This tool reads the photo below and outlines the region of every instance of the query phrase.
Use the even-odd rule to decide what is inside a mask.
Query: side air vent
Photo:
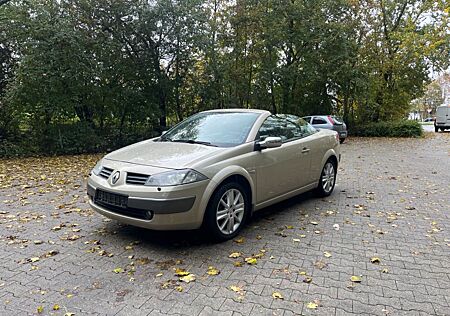
[[[149,175],[134,173],[127,172],[126,182],[127,184],[138,185],[144,185],[148,179],[149,177]]]
[[[101,172],[100,170],[99,176],[104,177],[102,178],[108,179],[112,173],[113,171],[113,169],[105,167],[102,167]]]

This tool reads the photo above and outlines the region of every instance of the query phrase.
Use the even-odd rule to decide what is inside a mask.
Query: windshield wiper
[[[218,146],[213,144],[209,142],[203,141],[198,141],[190,139],[179,139],[175,140],[170,140],[174,142],[179,142],[193,144],[199,144],[209,146],[218,147]]]

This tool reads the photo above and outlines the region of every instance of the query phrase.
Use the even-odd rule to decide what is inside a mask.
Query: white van
[[[436,118],[434,124],[435,128],[435,132],[438,132],[439,130],[444,131],[444,129],[450,129],[450,105],[442,105],[437,107],[436,114]]]

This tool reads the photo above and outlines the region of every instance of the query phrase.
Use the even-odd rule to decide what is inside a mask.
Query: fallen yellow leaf
[[[239,252],[234,252],[230,254],[229,257],[230,258],[237,258],[241,256],[241,253]]]
[[[177,268],[175,271],[175,275],[180,276],[186,276],[190,274],[191,273],[183,269]]]
[[[311,283],[312,282],[312,278],[311,277],[307,277],[302,281],[305,283]]]
[[[40,313],[42,313],[44,309],[43,306],[38,306],[37,308],[37,312]]]
[[[248,264],[253,265],[257,264],[257,259],[252,257],[247,257],[249,258],[245,258],[245,262]]]
[[[244,237],[240,237],[240,238],[234,240],[234,242],[238,243],[239,244],[244,242],[245,241]]]
[[[272,295],[273,298],[276,299],[284,299],[284,298],[281,293],[277,292],[273,292]]]
[[[195,275],[191,274],[184,276],[179,278],[180,281],[187,283],[189,283],[196,280],[196,279]]]
[[[230,285],[230,289],[235,292],[241,294],[239,295],[243,295],[243,289],[237,286],[232,285],[231,287]]]
[[[182,286],[178,286],[174,288],[179,292],[183,292],[183,287]]]
[[[56,303],[53,307],[53,311],[54,310],[56,311],[60,309],[60,306],[57,304]]]
[[[351,276],[351,281],[356,283],[360,283],[362,280],[362,278],[358,276]]]
[[[121,268],[119,267],[117,268],[116,268],[112,271],[117,274],[119,273],[123,273],[125,271]]]
[[[324,254],[324,256],[328,258],[332,256],[330,252],[325,251]]]
[[[318,305],[318,304],[313,302],[309,302],[306,307],[309,309],[317,309]]]
[[[377,263],[380,263],[381,261],[381,259],[377,257],[373,257],[370,259],[371,263],[375,263],[373,264]]]
[[[211,266],[209,266],[208,269],[207,274],[210,275],[216,275],[220,274],[220,271],[217,269]]]

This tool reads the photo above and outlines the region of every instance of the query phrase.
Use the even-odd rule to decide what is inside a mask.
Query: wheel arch
[[[204,192],[200,206],[200,210],[199,215],[201,216],[201,220],[203,221],[206,209],[212,196],[216,190],[226,183],[234,181],[239,183],[245,187],[248,191],[251,205],[252,205],[252,209],[256,199],[256,193],[255,188],[254,181],[248,171],[243,168],[239,166],[228,166],[216,174],[211,180]]]
[[[329,149],[325,154],[322,160],[321,169],[319,170],[322,170],[322,168],[329,159],[332,159],[335,163],[335,167],[337,168],[339,164],[339,162],[338,155],[334,149]]]

